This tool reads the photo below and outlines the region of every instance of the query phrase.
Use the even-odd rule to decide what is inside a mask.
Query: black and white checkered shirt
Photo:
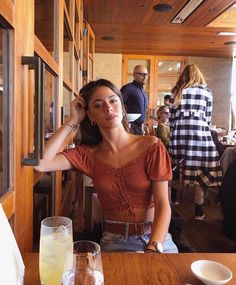
[[[184,159],[184,180],[185,184],[190,184],[199,185],[205,188],[209,186],[218,186],[221,182],[222,174],[219,162],[219,156],[210,132],[209,125],[211,120],[212,106],[212,94],[210,90],[203,86],[194,86],[183,90],[181,102],[176,109],[172,104],[170,107],[170,123],[171,133],[169,150],[174,164],[178,164],[181,159]]]

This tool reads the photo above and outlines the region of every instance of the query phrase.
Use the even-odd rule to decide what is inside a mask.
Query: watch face
[[[163,253],[163,247],[161,243],[157,243],[157,250],[161,253]]]
[[[162,244],[158,242],[155,242],[153,243],[155,247],[158,252],[163,253],[163,248]]]
[[[163,253],[163,247],[161,243],[153,241],[154,242],[149,243],[151,244],[155,247],[157,252]]]

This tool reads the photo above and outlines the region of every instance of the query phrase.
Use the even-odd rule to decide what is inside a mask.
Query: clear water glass
[[[73,265],[68,271],[64,273],[63,278],[63,285],[104,285],[104,278],[102,265],[101,252],[100,246],[96,243],[91,241],[78,241],[74,242]]]

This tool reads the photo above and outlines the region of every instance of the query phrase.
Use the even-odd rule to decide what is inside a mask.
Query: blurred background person
[[[170,136],[169,117],[169,109],[167,106],[163,105],[157,110],[157,113],[158,125],[156,131],[156,136],[161,139],[164,145],[165,145],[167,149],[169,145]]]
[[[146,67],[141,65],[136,65],[133,72],[134,81],[125,85],[121,88],[121,92],[123,96],[123,99],[127,113],[138,113],[142,115],[138,118],[138,119],[131,123],[131,130],[133,134],[142,135],[143,135],[143,128],[142,126],[145,121],[148,103],[148,97],[143,87],[147,82],[149,74],[147,69]]]
[[[222,173],[220,168],[218,152],[212,138],[209,126],[211,121],[212,105],[212,93],[207,87],[205,79],[197,66],[193,64],[186,66],[180,76],[174,88],[174,102],[170,106],[170,127],[171,131],[170,138],[169,151],[172,157],[172,163],[177,164],[183,159],[183,179],[185,185],[193,185],[194,189],[195,217],[196,220],[203,220],[205,216],[202,206],[204,201],[204,193],[209,186],[220,186],[222,177]]]
[[[171,95],[167,94],[164,96],[164,105],[169,106],[170,105]]]
[[[212,138],[214,143],[215,143],[217,149],[220,157],[221,158],[226,148],[226,146],[220,142],[219,137],[219,135],[216,130],[212,129],[210,130],[211,132]]]
[[[232,147],[227,147],[224,152],[220,160],[221,168],[222,168],[223,176],[224,177],[227,171],[228,167],[232,164],[235,159],[236,161],[236,146]]]
[[[165,105],[162,105],[162,107],[161,105],[157,111],[158,125],[158,126],[156,130],[156,136],[161,139],[163,143],[166,147],[168,149],[170,138],[169,116],[169,107]],[[177,192],[180,184],[179,181],[180,176],[179,175],[179,169],[176,165],[172,165],[173,173],[173,178],[170,184],[171,187],[170,194],[171,203],[175,205],[179,204],[177,195],[179,194]]]

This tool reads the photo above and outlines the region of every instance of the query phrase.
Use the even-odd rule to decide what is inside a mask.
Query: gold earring
[[[90,121],[92,126],[95,126],[97,124],[93,121]]]

